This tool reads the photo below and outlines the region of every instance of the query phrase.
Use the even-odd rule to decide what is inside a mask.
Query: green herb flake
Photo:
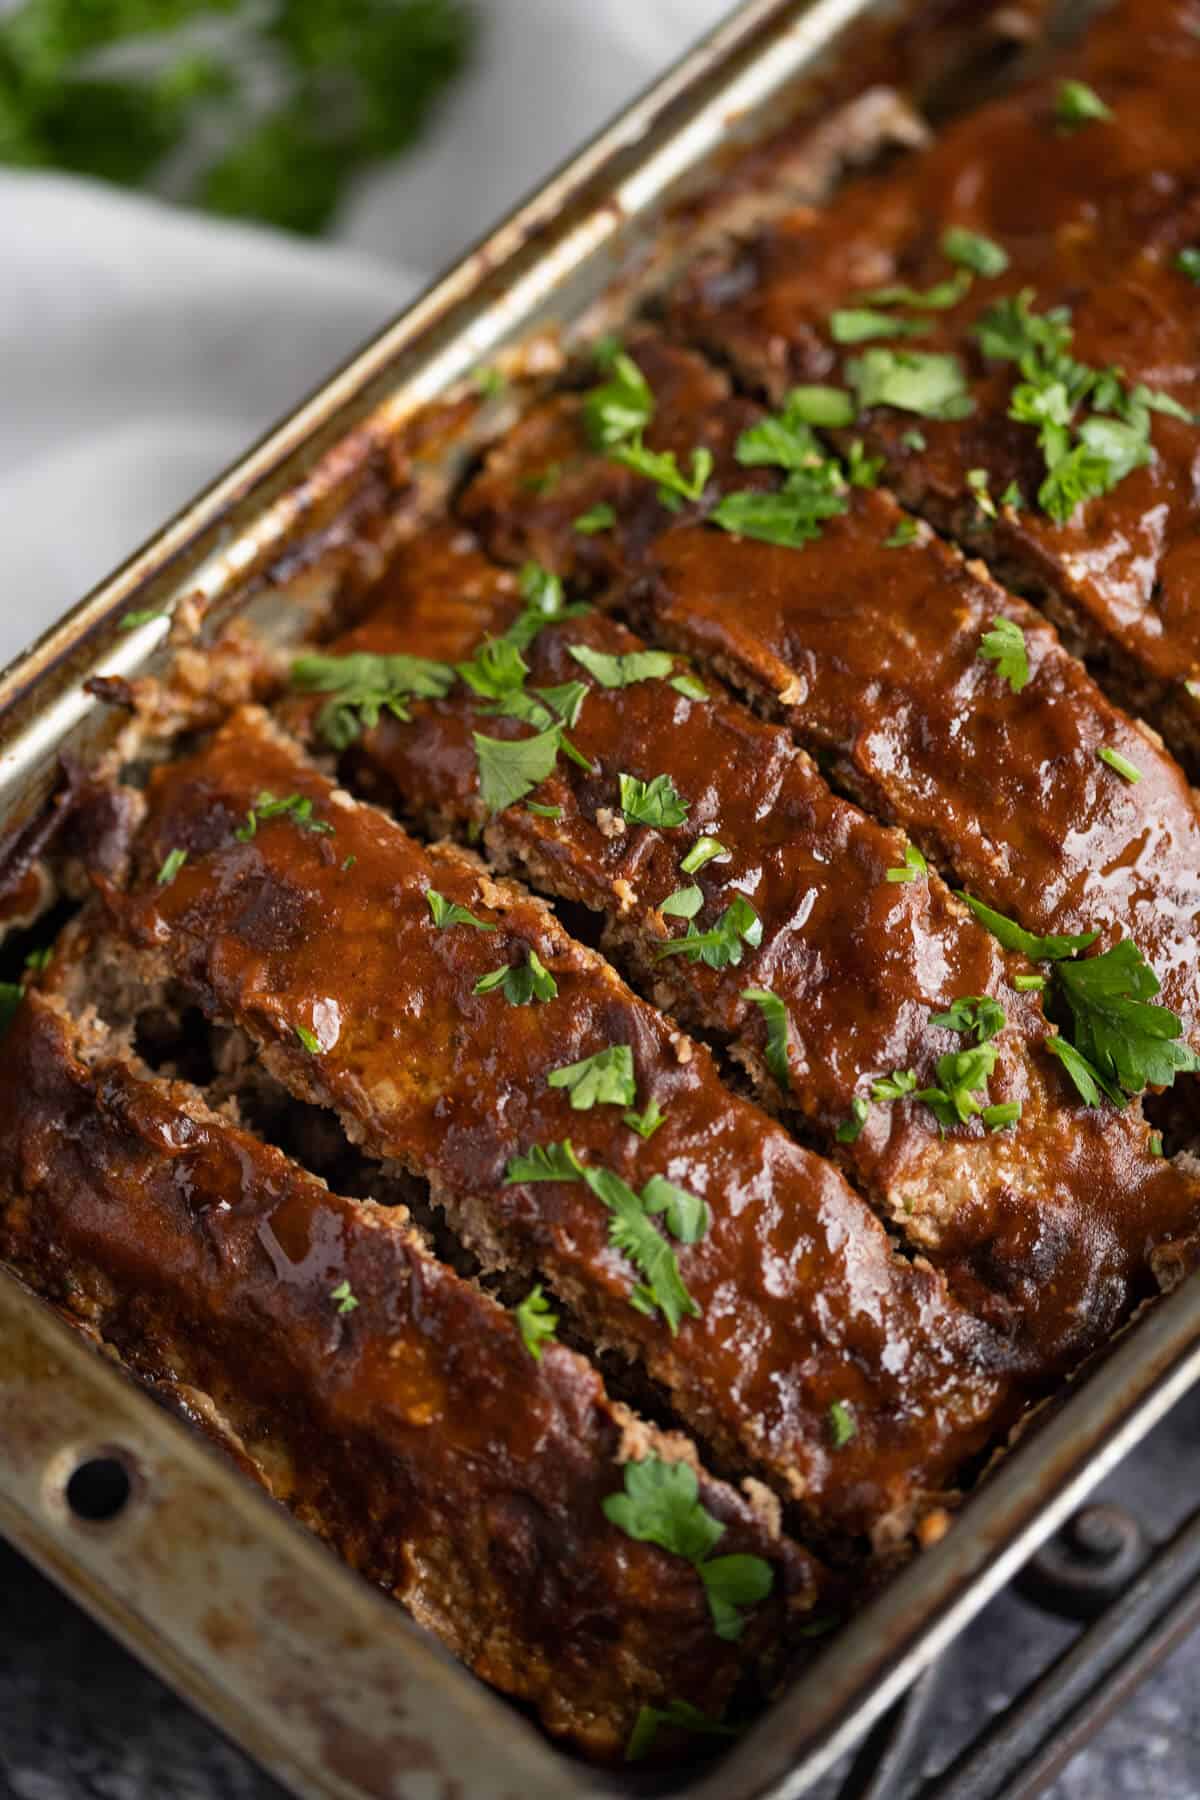
[[[627,822],[663,829],[676,828],[685,822],[690,805],[678,793],[670,777],[664,773],[654,777],[648,783],[622,772],[619,776],[620,801],[622,812]]]
[[[743,1610],[765,1599],[773,1587],[773,1572],[766,1560],[752,1555],[712,1556],[725,1531],[724,1524],[706,1511],[699,1499],[699,1483],[695,1471],[685,1462],[669,1462],[652,1455],[638,1462],[623,1465],[623,1490],[606,1498],[602,1503],[607,1520],[636,1541],[647,1541],[692,1563],[704,1585],[717,1636],[735,1642],[745,1629]]]
[[[298,691],[331,696],[316,718],[316,732],[333,750],[344,750],[359,737],[364,729],[374,729],[385,710],[403,722],[412,719],[407,702],[415,698],[434,699],[444,697],[453,685],[456,673],[450,665],[412,656],[357,652],[340,656],[310,654],[299,658],[292,664],[291,683]]]
[[[757,949],[762,939],[762,922],[747,898],[739,892],[712,928],[700,934],[692,926],[686,935],[656,947],[658,958],[681,954],[688,962],[701,962],[715,970],[741,964],[746,946]]]
[[[682,872],[689,874],[697,873],[710,861],[720,858],[728,858],[730,853],[719,840],[711,836],[700,836],[683,858],[680,865]]]
[[[852,424],[855,416],[854,399],[846,390],[827,385],[809,384],[793,388],[784,399],[784,414],[795,422],[826,429],[834,429]]]
[[[1141,771],[1128,759],[1118,751],[1109,746],[1103,746],[1097,752],[1098,758],[1133,786],[1139,783],[1142,778]]]
[[[1132,939],[1123,939],[1102,954],[1058,964],[1055,977],[1073,1016],[1074,1049],[1087,1063],[1094,1082],[1118,1104],[1149,1087],[1172,1087],[1176,1075],[1200,1070],[1200,1058],[1182,1039],[1182,1022],[1172,1010],[1153,1003],[1161,985]]]
[[[610,450],[638,436],[650,423],[654,414],[654,397],[644,375],[629,355],[618,348],[605,363],[609,379],[586,394],[583,404],[583,420],[588,439],[596,449]]]
[[[790,1092],[789,1043],[789,1020],[786,1006],[783,1000],[769,990],[752,987],[742,991],[741,998],[756,1005],[763,1015],[767,1036],[765,1059],[770,1072],[784,1093]]]
[[[692,884],[676,890],[661,903],[658,910],[664,917],[678,917],[689,920],[695,917],[702,907],[704,898],[702,890],[698,885]]]
[[[1069,79],[1060,82],[1055,101],[1055,120],[1061,130],[1071,131],[1091,123],[1112,121],[1113,114],[1110,108],[1091,87],[1079,80]]]
[[[951,261],[979,276],[990,278],[1003,274],[1010,264],[1007,252],[993,240],[963,227],[950,227],[942,234],[941,245],[942,253]]]
[[[1022,1106],[1020,1100],[990,1104],[982,1109],[981,1119],[987,1129],[994,1132],[1015,1126],[1021,1116]]]
[[[904,848],[904,862],[902,866],[888,868],[885,873],[885,879],[887,883],[906,885],[917,881],[928,873],[928,864],[920,850],[915,845],[909,844]]]
[[[188,860],[188,850],[174,847],[168,854],[159,869],[156,879],[156,884],[161,887],[168,886],[173,882]]]
[[[124,632],[133,630],[158,618],[167,617],[166,608],[150,609],[130,610],[123,614],[119,621],[118,628]]]
[[[561,745],[562,727],[555,725],[530,737],[500,740],[481,733],[472,733],[478,763],[480,795],[490,812],[500,812],[524,798],[549,776],[555,766]]]
[[[1149,1147],[1151,1156],[1162,1158],[1164,1154],[1163,1139],[1161,1131],[1152,1131],[1149,1135]]]
[[[927,440],[924,433],[915,427],[907,430],[901,435],[900,442],[903,447],[918,453],[927,450]]]
[[[848,1402],[838,1400],[831,1403],[829,1410],[830,1431],[833,1448],[839,1450],[857,1436],[857,1424]]]
[[[946,310],[958,304],[965,296],[972,284],[972,274],[961,268],[952,276],[936,283],[927,289],[919,290],[901,282],[862,294],[860,298],[871,306],[881,307],[906,306],[921,310]]]
[[[332,825],[313,816],[313,801],[296,793],[281,798],[265,790],[260,792],[247,814],[244,824],[236,829],[234,835],[238,841],[248,841],[256,837],[259,824],[275,818],[286,818],[299,829],[318,835],[335,835],[335,829]]]
[[[358,1308],[359,1302],[353,1293],[348,1279],[344,1279],[330,1290],[330,1298],[337,1303],[336,1309],[339,1315],[348,1315]]]
[[[916,520],[906,516],[900,519],[890,534],[884,541],[884,548],[894,549],[910,547],[920,539],[920,529]]]
[[[1193,246],[1182,249],[1177,255],[1174,262],[1175,269],[1184,275],[1195,284],[1200,285],[1200,247]]]
[[[493,365],[480,365],[472,373],[471,378],[472,384],[480,397],[487,399],[496,399],[505,392],[508,384],[507,378],[501,369]]]
[[[994,1043],[988,1042],[962,1050],[948,1053],[938,1058],[936,1068],[938,1086],[917,1090],[914,1097],[931,1108],[943,1131],[965,1123],[982,1113],[983,1107],[977,1096],[984,1091],[994,1070],[998,1052]]]
[[[870,489],[876,487],[885,464],[885,458],[881,456],[872,457],[867,454],[863,442],[856,439],[851,443],[846,460],[846,478],[851,486]]]
[[[852,1099],[848,1117],[837,1125],[835,1136],[838,1142],[850,1144],[856,1142],[861,1135],[869,1115],[869,1106],[864,1097],[857,1096]]]
[[[683,501],[695,503],[701,499],[713,470],[714,460],[711,451],[704,446],[691,450],[691,475],[684,474],[673,451],[655,452],[646,447],[639,434],[632,442],[620,444],[610,452],[615,461],[654,482],[658,499],[668,510],[675,511]]]
[[[643,681],[664,679],[671,674],[674,664],[673,656],[665,652],[645,650],[616,655],[600,652],[582,644],[569,645],[569,652],[573,659],[589,672],[602,688],[621,689]]]
[[[1017,990],[1022,992],[1041,991],[1046,987],[1047,983],[1046,977],[1035,974],[1020,974],[1014,977],[1014,985]]]
[[[916,1091],[917,1079],[915,1072],[911,1070],[904,1071],[894,1070],[890,1076],[879,1078],[872,1083],[871,1094],[872,1099],[879,1103],[890,1103],[901,1099]]]
[[[503,634],[504,640],[522,651],[528,648],[546,625],[588,613],[592,609],[584,602],[567,602],[560,577],[532,559],[521,567],[519,578],[519,588],[524,605],[520,614],[512,621]]]
[[[856,394],[861,411],[884,405],[933,419],[956,420],[968,416],[974,409],[961,359],[950,353],[903,351],[873,348],[846,363],[845,375]]]
[[[573,530],[585,536],[597,535],[613,528],[617,521],[617,515],[613,506],[606,502],[599,502],[576,517],[573,522]]]
[[[660,1107],[655,1099],[651,1099],[641,1113],[631,1109],[623,1114],[623,1123],[644,1140],[649,1140],[664,1121],[666,1115]]]
[[[1089,947],[1100,934],[1096,931],[1073,934],[1054,934],[1040,936],[1027,930],[964,891],[956,896],[965,903],[975,916],[1005,948],[1022,953],[1034,961],[1059,961]]]
[[[850,345],[885,338],[913,337],[925,334],[930,328],[928,321],[897,318],[887,312],[871,307],[840,308],[830,316],[829,325],[831,335],[837,344]]]
[[[525,1348],[535,1362],[540,1362],[544,1344],[554,1341],[559,1316],[552,1310],[540,1284],[536,1284],[529,1293],[515,1308],[513,1314]]]
[[[340,866],[343,873],[349,872],[354,866],[357,860],[356,854],[351,853],[345,858]]]
[[[526,801],[525,806],[526,811],[532,815],[556,821],[562,819],[563,809],[560,805],[545,805],[531,801]]]
[[[553,1142],[546,1146],[534,1145],[527,1152],[510,1159],[505,1171],[505,1184],[552,1182],[575,1182],[582,1179],[583,1167],[570,1140],[564,1140],[560,1143]]]
[[[677,1240],[688,1245],[701,1241],[706,1234],[710,1223],[709,1210],[705,1201],[659,1175],[654,1175],[646,1182],[641,1195],[642,1204],[649,1215],[663,1212],[668,1229]]]
[[[625,1760],[633,1763],[644,1758],[653,1748],[660,1730],[664,1727],[697,1735],[736,1737],[735,1728],[710,1717],[688,1702],[673,1698],[662,1708],[649,1705],[641,1706],[625,1750]]]
[[[955,999],[945,1013],[931,1014],[929,1023],[933,1026],[975,1036],[978,1043],[984,1043],[998,1034],[1006,1025],[1006,1014],[999,1002],[988,996],[963,996]]]
[[[668,685],[687,699],[697,702],[707,701],[709,697],[708,690],[700,679],[690,672],[682,672],[669,679]]]
[[[584,1168],[582,1179],[610,1214],[610,1243],[623,1254],[642,1277],[630,1296],[630,1304],[643,1313],[661,1312],[673,1336],[686,1317],[700,1317],[700,1309],[684,1283],[673,1249],[651,1221],[645,1192],[640,1198],[618,1175],[604,1168]]]
[[[977,507],[987,518],[995,520],[997,514],[997,508],[990,494],[989,477],[987,470],[982,468],[973,468],[967,472],[966,482],[974,497]]]
[[[295,1024],[294,1029],[295,1035],[301,1045],[307,1053],[315,1056],[323,1053],[320,1041],[314,1032],[306,1026]]]
[[[596,1105],[608,1104],[630,1107],[636,1098],[636,1085],[632,1050],[628,1045],[618,1044],[610,1046],[582,1060],[553,1070],[547,1077],[549,1087],[566,1090],[569,1095],[571,1108],[578,1111],[590,1110]]]
[[[440,930],[457,925],[466,926],[489,933],[497,929],[496,924],[483,921],[462,905],[447,900],[436,890],[428,888],[425,895],[435,928]]]
[[[529,949],[527,962],[522,965],[505,965],[481,977],[474,985],[473,992],[477,995],[485,995],[500,989],[508,1003],[514,1006],[523,1006],[533,1002],[546,1003],[555,998],[558,990],[554,977],[547,971],[534,950]]]

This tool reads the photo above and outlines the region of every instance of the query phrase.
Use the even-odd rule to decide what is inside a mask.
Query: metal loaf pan
[[[0,1269],[0,1529],[107,1627],[298,1794],[314,1796],[558,1800],[664,1791],[731,1800],[801,1795],[851,1745],[1200,1374],[1200,1278],[1155,1305],[1039,1419],[975,1493],[944,1540],[917,1559],[832,1640],[820,1660],[718,1764],[652,1778],[595,1771],[553,1749],[515,1710],[476,1682],[36,1298]],[[0,677],[0,847],[11,870],[35,859],[51,810],[60,755],[93,755],[113,733],[113,715],[83,689],[89,676],[128,677],[162,668],[181,641],[204,640],[240,611],[282,639],[295,634],[346,584],[370,571],[512,401],[477,401],[469,377],[478,365],[509,357],[518,396],[557,363],[556,343],[630,297],[707,226],[697,186],[731,142],[764,141],[786,111],[812,109],[815,165],[837,160],[831,113],[855,126],[891,104],[878,84],[913,53],[913,9],[855,0],[751,0],[332,379]],[[132,1480],[128,1504],[107,1523],[78,1519],[65,1495],[73,1470],[94,1456],[116,1457]],[[962,50],[963,30],[987,10],[975,0],[917,0],[942,61]],[[161,614],[129,631],[119,627],[128,610]]]

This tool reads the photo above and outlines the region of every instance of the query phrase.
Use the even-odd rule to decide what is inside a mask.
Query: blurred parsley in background
[[[153,191],[214,212],[316,234],[328,224],[349,178],[363,167],[408,147],[422,130],[437,99],[463,65],[474,35],[468,0],[18,0],[6,8],[0,0],[0,162],[78,172]]]

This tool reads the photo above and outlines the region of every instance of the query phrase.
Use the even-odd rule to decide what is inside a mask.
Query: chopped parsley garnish
[[[457,925],[468,926],[478,930],[490,932],[497,929],[495,924],[481,920],[468,909],[458,903],[448,901],[436,890],[428,888],[425,895],[435,927],[440,930]]]
[[[24,959],[24,968],[32,973],[40,973],[45,971],[49,966],[53,958],[54,950],[53,945],[46,945],[30,951]]]
[[[607,1497],[602,1504],[607,1519],[634,1540],[651,1542],[691,1563],[704,1584],[717,1636],[735,1642],[744,1630],[745,1620],[740,1609],[753,1606],[770,1595],[774,1580],[772,1568],[763,1558],[745,1554],[712,1556],[727,1527],[700,1504],[698,1478],[689,1463],[667,1461],[652,1455],[636,1463],[624,1464],[623,1491]]]
[[[711,860],[728,857],[729,853],[726,848],[718,839],[707,835],[700,837],[682,859],[680,867],[684,873],[691,874],[698,872]]]
[[[536,1284],[525,1298],[515,1307],[513,1315],[521,1335],[526,1350],[535,1362],[541,1360],[543,1344],[554,1341],[558,1318],[546,1299],[540,1284]]]
[[[972,492],[979,510],[988,518],[995,519],[997,515],[997,508],[990,492],[990,480],[987,470],[982,468],[975,468],[968,471],[966,476],[967,486]]]
[[[625,1761],[632,1762],[641,1760],[652,1750],[660,1728],[666,1727],[699,1735],[732,1737],[736,1735],[736,1729],[708,1716],[689,1702],[671,1698],[663,1708],[647,1705],[641,1706],[625,1749]]]
[[[1022,953],[1034,961],[1059,961],[1089,947],[1099,935],[1098,930],[1076,934],[1053,934],[1041,936],[1028,931],[966,892],[959,892],[958,896],[979,920],[1005,948]]]
[[[566,602],[561,578],[536,562],[528,561],[521,569],[519,579],[520,590],[524,605],[522,612],[510,623],[503,634],[504,639],[520,650],[527,649],[544,626],[586,613],[592,609],[584,602]]]
[[[337,1312],[341,1315],[346,1315],[357,1309],[360,1303],[354,1296],[348,1279],[344,1279],[330,1290],[330,1298],[337,1303]]]
[[[779,1086],[785,1093],[790,1090],[789,1049],[789,1019],[785,1004],[778,996],[766,989],[752,987],[742,991],[741,998],[758,1006],[762,1013],[767,1032],[766,1059],[767,1067]]]
[[[835,1450],[843,1447],[857,1435],[857,1425],[848,1402],[838,1400],[831,1403],[829,1410],[829,1417],[832,1443]]]
[[[1182,1041],[1182,1021],[1169,1009],[1152,1003],[1161,986],[1132,939],[1124,939],[1102,954],[1056,965],[1057,982],[1074,1019],[1074,1050],[1086,1061],[1095,1083],[1119,1105],[1148,1086],[1171,1087],[1177,1074],[1200,1070],[1200,1058]]]
[[[709,697],[707,689],[697,676],[689,672],[683,672],[672,677],[667,684],[684,697],[697,702],[706,701]]]
[[[529,670],[518,645],[506,637],[484,640],[471,660],[455,664],[456,673],[478,697],[503,702],[509,695],[523,690]]]
[[[793,391],[779,413],[766,415],[741,433],[735,447],[736,460],[744,467],[769,466],[793,472],[826,463],[830,458],[815,435],[803,411],[796,407]]]
[[[885,338],[911,337],[925,334],[930,328],[927,321],[896,318],[886,312],[869,307],[840,308],[831,315],[829,323],[831,335],[836,343],[847,345]]]
[[[1174,265],[1176,269],[1187,277],[1194,283],[1200,285],[1200,247],[1186,247],[1177,254]]]
[[[777,491],[742,490],[725,495],[710,515],[711,521],[732,534],[793,549],[820,538],[822,521],[848,511],[844,481],[837,464],[831,460],[812,470],[802,470],[789,477]]]
[[[903,433],[900,440],[903,447],[917,452],[923,452],[927,447],[927,441],[923,432],[916,428],[911,428]]]
[[[1111,109],[1090,86],[1079,80],[1067,79],[1060,82],[1055,101],[1055,119],[1061,129],[1070,131],[1094,122],[1108,122],[1113,116]]]
[[[605,362],[609,378],[587,394],[583,403],[583,419],[588,438],[596,449],[609,450],[628,441],[641,433],[653,418],[655,404],[653,394],[643,374],[629,355],[618,348]]]
[[[311,1055],[318,1055],[322,1053],[322,1047],[319,1039],[311,1029],[297,1023],[294,1027],[295,1034],[298,1040],[307,1053]]]
[[[955,420],[968,416],[974,409],[962,363],[956,355],[950,353],[907,351],[872,348],[847,363],[844,374],[856,393],[860,410],[882,405],[934,419]]]
[[[1014,979],[1014,986],[1019,991],[1041,991],[1046,987],[1047,983],[1046,977],[1034,974],[1017,974]]]
[[[552,820],[560,820],[564,809],[559,805],[545,805],[531,801],[526,801],[526,811],[536,816]]]
[[[1141,771],[1128,759],[1123,754],[1109,746],[1103,746],[1097,752],[1098,758],[1132,785],[1136,785],[1142,778]]]
[[[573,522],[573,529],[584,535],[595,535],[609,530],[616,524],[617,516],[612,504],[605,502],[599,502],[575,518]]]
[[[884,541],[884,547],[891,549],[909,547],[920,539],[920,529],[917,521],[910,517],[906,516],[899,520],[893,530]]]
[[[619,1044],[608,1047],[578,1062],[558,1068],[547,1076],[548,1086],[567,1090],[572,1110],[589,1110],[600,1103],[631,1107],[636,1097],[636,1083],[632,1050],[628,1045]]]
[[[861,299],[874,307],[908,306],[920,310],[945,310],[954,306],[965,296],[972,284],[971,272],[961,269],[952,276],[937,283],[925,290],[918,290],[901,282],[862,294]]]
[[[414,656],[357,652],[341,656],[310,654],[299,658],[292,664],[291,684],[301,692],[322,693],[332,696],[316,717],[316,731],[331,748],[344,751],[364,730],[374,728],[385,710],[403,722],[412,718],[406,702],[413,698],[443,698],[454,683],[455,671],[449,665]]]
[[[685,823],[689,805],[678,793],[668,775],[660,774],[647,783],[622,772],[619,776],[620,800],[623,816],[630,823],[660,828],[675,828]]]
[[[157,618],[166,616],[166,608],[131,610],[122,615],[118,628],[122,631],[130,631]]]
[[[913,1070],[904,1071],[894,1070],[890,1076],[879,1078],[872,1083],[871,1098],[879,1103],[894,1102],[916,1091],[917,1078]]]
[[[811,384],[794,387],[785,398],[784,413],[794,421],[828,429],[843,427],[853,423],[855,416],[854,400],[846,390],[828,385]]]
[[[963,1050],[947,1053],[938,1058],[935,1069],[938,1086],[916,1090],[914,1097],[930,1107],[944,1131],[981,1114],[985,1109],[976,1096],[984,1091],[995,1067],[998,1053],[994,1043],[986,1042]]]
[[[175,847],[168,853],[157,874],[156,881],[157,886],[166,886],[171,884],[188,860],[188,850]]]
[[[258,796],[247,814],[245,823],[234,832],[237,841],[248,841],[256,836],[259,824],[277,817],[288,817],[299,829],[320,835],[333,835],[335,829],[330,823],[313,818],[313,801],[296,793],[280,799],[265,789]]]
[[[862,441],[856,439],[850,446],[846,461],[846,478],[851,486],[869,488],[877,487],[886,459],[882,456],[872,457],[866,454],[865,447]]]
[[[690,920],[702,909],[704,897],[701,888],[694,883],[676,890],[661,903],[658,909],[663,916],[679,917]]]
[[[1163,1137],[1161,1131],[1152,1131],[1149,1135],[1149,1147],[1151,1155],[1160,1158],[1164,1156]]]
[[[651,1138],[665,1119],[665,1115],[655,1099],[651,1099],[641,1113],[631,1109],[623,1114],[623,1123],[644,1140]]]
[[[479,365],[472,371],[471,380],[476,391],[482,398],[493,399],[504,393],[507,387],[507,378],[503,371],[494,365]]]
[[[546,1146],[532,1145],[529,1151],[511,1159],[507,1166],[505,1176],[506,1184],[547,1182],[573,1182],[582,1178],[583,1167],[569,1139],[559,1143],[553,1142]]]
[[[947,1011],[930,1017],[931,1025],[974,1036],[979,1043],[986,1042],[1003,1029],[1006,1023],[1006,1016],[1000,1003],[988,996],[963,996],[955,999]]]
[[[629,443],[619,445],[611,451],[612,458],[624,466],[656,483],[657,498],[662,505],[673,511],[678,509],[681,501],[697,502],[701,499],[714,467],[712,452],[705,447],[694,448],[691,453],[691,474],[684,474],[673,451],[655,452],[646,447],[639,436]]]
[[[865,1126],[869,1113],[868,1102],[860,1095],[852,1098],[849,1116],[838,1124],[835,1134],[837,1141],[844,1143],[856,1142]]]
[[[1007,252],[993,240],[963,227],[950,227],[943,234],[941,241],[942,252],[949,260],[982,277],[995,277],[1004,272],[1010,263]]]
[[[1017,1123],[1021,1116],[1022,1104],[1019,1100],[993,1104],[985,1107],[981,1115],[982,1122],[989,1131],[997,1131],[1009,1128]]]
[[[711,1221],[706,1201],[658,1175],[651,1177],[642,1190],[641,1201],[648,1214],[663,1213],[669,1231],[680,1242],[690,1245],[700,1241],[706,1234]]]
[[[545,1003],[555,998],[558,990],[554,977],[547,971],[534,950],[529,949],[527,962],[523,965],[505,965],[480,978],[474,985],[473,992],[478,995],[484,995],[500,989],[508,1003],[514,1006],[523,1006],[534,1001]]]
[[[928,873],[928,864],[920,850],[915,845],[909,844],[905,846],[903,866],[888,868],[885,873],[885,880],[892,884],[911,884]]]
[[[582,644],[568,646],[571,656],[588,671],[601,686],[607,689],[623,688],[647,680],[665,679],[671,672],[674,665],[674,656],[664,652],[648,650],[616,655],[606,654]]]
[[[557,724],[528,738],[500,740],[477,732],[472,734],[478,762],[480,795],[491,812],[500,812],[532,792],[554,769],[562,742],[562,726]]]
[[[977,657],[994,663],[1000,677],[1008,683],[1013,693],[1020,693],[1031,679],[1026,643],[1023,632],[1013,621],[998,615],[992,622],[992,628],[983,633]]]
[[[690,962],[700,961],[715,970],[741,964],[747,945],[756,949],[762,940],[762,922],[747,898],[738,893],[710,930],[699,934],[692,925],[685,936],[658,946],[656,954],[661,958],[672,955],[682,955]]]
[[[343,873],[348,872],[352,869],[358,859],[355,854],[351,853],[345,858],[340,866]]]

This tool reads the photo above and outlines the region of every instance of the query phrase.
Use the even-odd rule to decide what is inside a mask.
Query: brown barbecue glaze
[[[903,866],[904,840],[835,796],[785,732],[756,718],[710,683],[710,699],[695,702],[656,679],[608,690],[585,674],[590,690],[571,737],[593,765],[590,773],[563,756],[537,798],[561,810],[557,820],[511,806],[484,829],[488,853],[550,891],[607,915],[611,945],[684,1021],[734,1039],[773,1102],[779,1092],[762,1063],[763,1019],[743,990],[763,986],[785,1000],[790,1020],[789,1099],[912,1243],[935,1258],[959,1297],[1017,1340],[1042,1373],[1103,1339],[1149,1282],[1148,1245],[1188,1230],[1200,1200],[1196,1182],[1152,1153],[1149,1129],[1137,1110],[1088,1116],[1058,1064],[1039,1049],[1048,1029],[1037,996],[1013,987],[1014,963],[936,878],[890,883],[886,871]],[[505,628],[517,609],[511,575],[490,565],[465,539],[443,531],[409,548],[391,569],[365,622],[329,648],[334,654],[408,652],[458,662]],[[414,703],[411,722],[385,717],[345,759],[355,784],[404,806],[432,828],[468,829],[483,821],[471,731],[504,729],[460,682],[443,701]],[[912,1068],[922,1087],[936,1085],[936,1058],[963,1045],[961,1035],[929,1023],[959,995],[997,997],[1008,1015],[988,1098],[1022,1101],[1018,1127],[991,1134],[978,1119],[944,1137],[930,1109],[915,1101],[873,1106],[860,1137],[838,1145],[835,1132],[875,1076]],[[738,892],[750,896],[763,925],[763,945],[727,971],[655,955],[664,937],[683,930],[656,910],[672,892],[693,882],[705,895],[697,927],[710,926]],[[583,674],[572,644],[618,656],[646,647],[614,619],[596,611],[543,629],[527,652],[530,686],[557,684]],[[617,776],[668,774],[690,805],[686,825],[671,830],[624,824]],[[730,854],[689,876],[679,861],[700,834],[716,836]]]
[[[1179,250],[1200,243],[1200,190],[1195,173],[1200,147],[1200,14],[1193,0],[1126,0],[1095,26],[1084,46],[1046,77],[950,125],[924,152],[843,188],[831,208],[800,210],[732,253],[703,260],[688,272],[672,307],[675,329],[728,355],[750,380],[777,398],[795,381],[839,380],[846,356],[827,331],[829,314],[862,293],[898,281],[924,289],[951,271],[938,246],[946,226],[962,226],[996,240],[1011,259],[1002,276],[978,280],[956,308],[922,314],[930,330],[913,347],[957,350],[966,362],[976,411],[964,421],[942,422],[879,408],[857,427],[887,459],[887,478],[900,496],[941,524],[967,531],[1017,579],[1054,589],[1087,650],[1109,661],[1128,694],[1157,704],[1183,745],[1194,751],[1200,732],[1200,706],[1181,684],[1200,674],[1200,544],[1196,492],[1200,437],[1192,424],[1156,414],[1152,434],[1157,458],[1059,525],[1031,504],[990,524],[969,498],[967,471],[984,468],[996,497],[1014,480],[1031,503],[1044,471],[1034,429],[1006,418],[1015,369],[983,360],[971,330],[984,309],[1001,296],[1034,289],[1036,310],[1070,307],[1076,357],[1166,392],[1193,412],[1200,408],[1195,285],[1174,266]],[[1112,110],[1114,117],[1065,132],[1055,122],[1054,97],[1063,76],[1086,81]],[[926,443],[922,450],[902,441],[915,425]]]
[[[257,713],[245,711],[194,758],[154,773],[133,891],[108,894],[113,913],[134,942],[149,947],[212,1015],[232,1019],[259,1043],[274,1074],[297,1095],[334,1108],[363,1147],[427,1178],[461,1231],[492,1261],[539,1269],[593,1333],[645,1361],[680,1413],[729,1460],[754,1465],[807,1508],[820,1530],[884,1532],[912,1515],[996,1429],[1013,1395],[1000,1342],[953,1304],[933,1270],[898,1259],[874,1216],[833,1167],[802,1149],[757,1109],[724,1091],[710,1058],[631,993],[596,955],[571,941],[544,906],[491,879],[453,851],[425,851],[383,815],[342,795]],[[706,1199],[712,1224],[699,1244],[674,1246],[684,1281],[702,1311],[672,1337],[664,1321],[631,1307],[632,1268],[609,1243],[609,1215],[581,1182],[504,1183],[511,1157],[567,1137],[585,1161],[612,1169],[638,1189],[655,1173]],[[640,1107],[653,1096],[667,1117],[648,1143],[627,1128],[615,1105],[576,1112],[547,1075],[616,1041],[632,1046]],[[489,970],[524,961],[532,948],[558,983],[554,1000],[519,1007],[473,986]],[[308,796],[337,834],[321,837],[276,818],[239,843],[235,830],[260,790]],[[431,886],[497,926],[434,928],[425,894]],[[829,1408],[838,1399],[854,1408],[859,1431],[843,1449],[833,1448]],[[187,848],[190,859],[166,886],[154,874],[172,848]],[[322,1049],[311,1056],[298,1039],[297,1026],[313,1033]]]
[[[817,1563],[764,1526],[741,1495],[702,1476],[702,1503],[728,1527],[721,1547],[767,1557],[776,1582],[737,1645],[717,1639],[699,1580],[685,1561],[628,1537],[604,1519],[601,1501],[621,1488],[620,1461],[652,1451],[688,1455],[684,1440],[662,1440],[612,1404],[596,1371],[568,1348],[548,1344],[535,1362],[505,1310],[429,1256],[400,1210],[339,1198],[285,1157],[212,1112],[185,1083],[146,1079],[36,993],[27,999],[0,1055],[0,1249],[151,1379],[201,1391],[234,1419],[258,1477],[364,1573],[400,1599],[484,1678],[537,1707],[547,1726],[595,1755],[620,1755],[642,1700],[683,1696],[718,1717],[744,1670],[768,1673],[788,1632],[828,1585]],[[345,1282],[358,1305],[343,1315],[332,1292]]]

